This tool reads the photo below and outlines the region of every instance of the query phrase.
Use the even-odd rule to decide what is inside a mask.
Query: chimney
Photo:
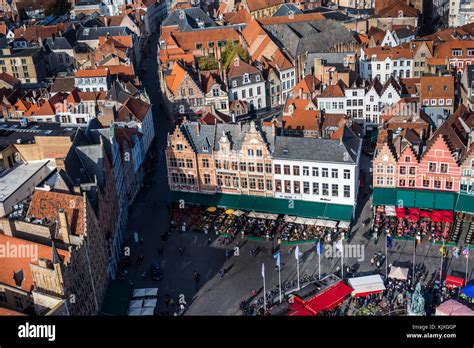
[[[236,122],[236,117],[235,112],[233,112],[231,113],[232,119],[232,124],[235,124]]]
[[[70,244],[70,227],[68,223],[66,214],[64,210],[63,209],[59,209],[58,213],[59,221],[59,230],[63,240],[65,244]]]
[[[200,130],[201,126],[199,122],[196,123],[196,128],[197,136],[200,136]]]
[[[65,170],[65,164],[64,160],[66,159],[62,158],[56,158],[55,161],[56,167],[59,171],[61,169]]]

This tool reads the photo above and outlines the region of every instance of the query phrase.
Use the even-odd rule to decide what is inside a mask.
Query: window
[[[177,149],[178,151],[182,151],[183,149],[183,145],[181,144],[177,144]]]
[[[449,180],[447,180],[445,185],[446,187],[446,189],[451,190],[453,187],[453,182]]]
[[[314,177],[318,177],[319,175],[319,168],[317,167],[312,167],[312,176]]]
[[[338,177],[338,170],[336,169],[332,169],[331,172],[332,178],[333,178],[337,179]]]
[[[293,166],[293,175],[295,176],[299,176],[300,174],[300,167],[298,166]]]
[[[436,172],[436,163],[431,163],[430,161],[429,166],[429,172],[433,172],[432,173]]]
[[[237,171],[238,169],[238,165],[237,161],[232,161],[232,170]]]
[[[399,181],[399,185],[400,187],[404,187],[405,185],[405,179],[400,179]]]
[[[257,172],[262,173],[263,171],[263,164],[261,163],[257,163]]]
[[[284,174],[286,175],[290,175],[290,166],[288,165],[284,165]]]
[[[388,165],[390,166],[387,166],[387,174],[393,174],[394,172],[394,167],[392,165]]]
[[[324,183],[322,185],[322,195],[325,196],[329,196],[329,185]]]
[[[241,94],[242,92],[242,99],[245,99],[246,97],[246,90],[242,90]]]
[[[204,174],[204,184],[206,185],[210,185],[210,175],[208,174]]]
[[[254,156],[254,152],[253,149],[248,149],[248,155],[249,157],[253,157]]]
[[[23,304],[22,297],[18,296],[19,295],[14,295],[15,303],[16,307],[20,309],[23,309]]]
[[[193,163],[191,159],[186,159],[186,167],[189,168],[193,168]]]
[[[266,173],[272,173],[272,169],[271,164],[267,163],[266,165],[265,163],[265,169]]]
[[[384,183],[384,178],[379,176],[377,176],[376,179],[376,183],[378,186],[382,186]]]
[[[246,162],[240,162],[240,170],[243,171],[247,171],[247,167]]]
[[[393,186],[393,177],[387,177],[386,180],[386,185],[389,186]]]
[[[305,194],[309,194],[310,192],[310,183],[308,182],[303,182],[303,193]]]
[[[430,185],[429,179],[423,179],[423,184],[422,182],[423,187],[429,187]]]
[[[264,190],[265,188],[264,183],[264,179],[258,179],[258,189],[260,190]]]
[[[382,164],[378,164],[376,168],[376,172],[379,174],[385,173],[384,172],[384,166]]]
[[[259,86],[257,86],[257,95],[260,95],[261,93],[261,87]]]
[[[416,167],[409,167],[409,174],[411,175],[415,175],[416,173]]]
[[[281,174],[281,165],[274,165],[274,173],[277,174]]]
[[[408,185],[409,183],[409,187],[415,187],[415,179],[413,178],[409,178]]]
[[[256,152],[257,157],[262,157],[262,150],[261,149],[257,149]]]
[[[403,175],[406,174],[406,168],[405,166],[401,166],[399,169],[399,174]]]
[[[313,195],[317,195],[321,194],[319,192],[319,183],[313,183],[312,186],[312,191]]]
[[[250,162],[248,164],[248,171],[250,172],[254,172],[255,170],[255,168],[254,163]]]
[[[249,178],[249,188],[251,189],[255,189],[256,187],[256,185],[255,178]]]
[[[300,182],[298,181],[294,181],[294,193],[295,193],[299,194],[300,192]]]
[[[442,163],[440,166],[440,172],[445,174],[446,173],[448,172],[448,164]]]
[[[322,177],[327,178],[328,176],[328,168],[322,168]]]
[[[273,185],[272,180],[266,180],[266,184],[267,190],[272,191],[273,189]]]
[[[350,170],[345,169],[344,172],[344,179],[350,179]]]
[[[350,186],[348,185],[344,185],[344,197],[346,198],[350,198]]]
[[[3,291],[1,291],[0,294],[0,302],[6,303],[7,302],[6,293]]]
[[[247,178],[241,178],[241,188],[246,189],[247,187]]]
[[[305,166],[303,168],[302,174],[303,172],[303,176],[309,176],[309,167]]]
[[[275,180],[275,188],[276,192],[281,192],[282,190],[282,186],[281,188],[282,183],[281,180]]]
[[[253,88],[249,88],[249,97],[253,97]]]
[[[337,184],[333,184],[332,187],[332,195],[333,197],[337,197],[338,195],[338,186]]]
[[[441,188],[441,182],[440,180],[436,180],[435,178],[434,183],[434,188],[439,189]]]
[[[284,181],[285,189],[285,193],[291,193],[291,181],[287,180]]]

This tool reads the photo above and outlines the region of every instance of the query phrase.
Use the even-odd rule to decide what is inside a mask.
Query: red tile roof
[[[5,284],[14,287],[18,287],[14,275],[16,272],[23,271],[23,280],[21,283],[21,289],[30,293],[33,289],[33,282],[30,264],[37,264],[39,258],[52,259],[52,247],[13,237],[1,234],[0,235],[0,244],[5,246],[6,249],[8,245],[10,251],[6,250],[7,253],[12,253],[12,248],[16,248],[18,253],[19,251],[24,250],[22,255],[18,255],[15,257],[2,257],[0,264],[0,284]],[[69,252],[60,249],[56,249],[63,263],[67,263],[69,258]],[[20,256],[26,256],[26,250],[25,246],[30,249],[33,255],[27,255],[30,257],[17,257]],[[4,256],[9,256],[8,254]]]
[[[33,193],[31,202],[26,216],[35,216],[35,218],[46,218],[49,222],[53,222],[58,219],[58,210],[62,209],[65,211],[71,231],[72,235],[83,235],[85,231],[84,210],[84,198],[81,196],[62,193],[51,191],[46,191],[36,190]]]
[[[108,72],[107,68],[98,68],[96,69],[92,69],[78,70],[75,74],[75,76],[80,78],[87,77],[104,77],[108,76]]]

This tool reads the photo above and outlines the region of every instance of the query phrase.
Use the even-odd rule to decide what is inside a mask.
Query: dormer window
[[[250,74],[246,73],[243,75],[243,83],[246,84],[250,82],[249,75]]]
[[[260,76],[258,75],[256,75],[256,81],[259,82],[260,82]]]
[[[430,91],[432,91],[432,87],[430,84],[428,87],[429,92]]]
[[[234,80],[232,82],[232,87],[237,87],[237,82],[238,81]]]
[[[288,156],[288,152],[289,154],[288,149],[283,149],[282,154],[284,156]]]
[[[208,151],[209,153],[209,149],[208,146],[203,146],[202,149],[202,151],[207,153]]]

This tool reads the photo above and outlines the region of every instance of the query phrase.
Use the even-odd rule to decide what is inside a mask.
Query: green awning
[[[205,194],[185,192],[172,191],[172,200],[175,202],[182,200],[186,203],[198,204],[208,206],[215,206],[236,209],[269,213],[299,216],[303,217],[345,221],[350,221],[352,216],[353,206],[318,202],[312,202],[297,200],[258,196],[225,194],[221,193],[211,194]]]
[[[393,188],[379,188],[377,187],[373,189],[373,205],[377,206],[379,205],[394,206],[396,205],[397,197],[397,189]]]
[[[416,207],[415,202],[416,191],[401,190],[398,190],[397,195],[396,206],[399,207]]]
[[[322,218],[326,215],[324,215],[326,207],[327,204],[323,203],[313,202],[302,201],[300,207],[299,206],[298,216],[310,218]]]
[[[460,212],[473,214],[474,212],[474,195],[464,194],[459,194],[457,201],[455,210]]]
[[[327,219],[334,220],[350,221],[352,216],[353,206],[346,205],[328,204],[327,203],[326,208],[324,214]]]
[[[435,193],[432,192],[418,191],[416,193],[416,199],[415,204],[416,202],[416,207],[420,208],[429,209],[433,209],[435,204]]]
[[[455,201],[456,193],[448,192],[438,192],[436,193],[435,194],[435,202],[434,200],[435,209],[444,210],[454,210],[455,206]]]

